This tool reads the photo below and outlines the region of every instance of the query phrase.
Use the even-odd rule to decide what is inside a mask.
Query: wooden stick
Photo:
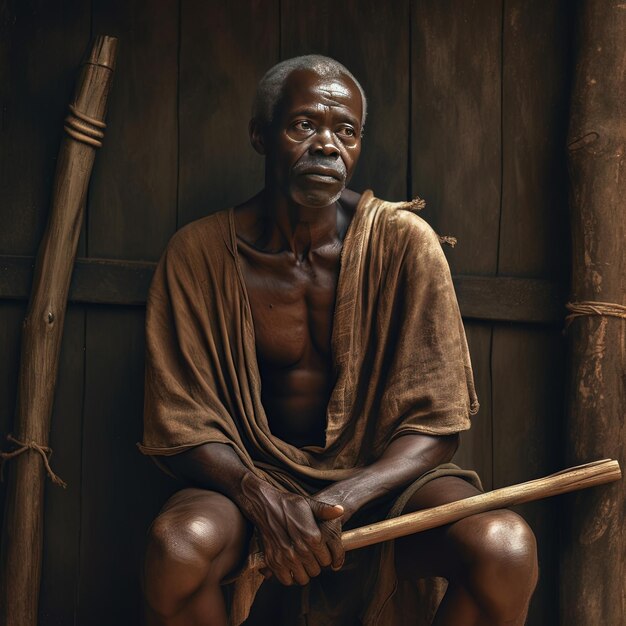
[[[0,623],[6,626],[37,626],[38,607],[43,541],[43,497],[46,471],[57,484],[65,484],[53,472],[48,462],[48,441],[62,335],[69,286],[80,233],[87,190],[97,148],[102,144],[105,111],[115,62],[117,39],[110,37],[98,37],[83,68],[65,126],[65,131],[58,158],[48,222],[39,250],[29,305],[23,328],[16,417],[11,441],[18,447],[14,451],[3,454],[2,459],[10,464],[2,543],[2,560],[0,566]]]
[[[606,459],[571,468],[549,476],[510,486],[432,508],[407,514],[342,533],[342,541],[346,551],[355,549],[398,538],[451,523],[471,515],[491,510],[503,508],[619,480],[622,476],[618,461]],[[246,568],[258,569],[265,566],[263,552],[251,554]]]

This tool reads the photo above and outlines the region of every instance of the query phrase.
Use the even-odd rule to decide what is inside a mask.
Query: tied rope
[[[578,302],[567,302],[566,307],[570,314],[565,317],[565,328],[567,329],[573,320],[579,317],[592,315],[616,317],[622,319],[626,319],[626,306],[615,303],[602,302],[596,301],[582,301]]]
[[[48,475],[54,484],[66,488],[68,484],[60,478],[52,469],[50,465],[49,460],[52,454],[52,449],[47,446],[43,446],[33,441],[27,442],[21,441],[8,434],[6,439],[20,447],[15,450],[8,452],[0,452],[0,481],[4,481],[4,466],[7,461],[20,455],[29,450],[33,450],[38,453],[41,457]]]

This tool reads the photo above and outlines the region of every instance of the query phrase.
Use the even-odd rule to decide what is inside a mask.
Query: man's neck
[[[301,206],[291,202],[266,190],[263,195],[262,202],[264,207],[267,227],[266,240],[270,248],[289,251],[299,260],[303,259],[311,252],[338,239],[337,215],[338,209],[338,204],[334,203],[328,206],[314,208]]]

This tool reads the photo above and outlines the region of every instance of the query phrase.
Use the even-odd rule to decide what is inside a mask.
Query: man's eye
[[[356,136],[356,134],[355,130],[351,127],[344,127],[339,130],[339,133],[347,137],[348,137],[352,138]]]
[[[293,125],[295,129],[303,131],[308,131],[312,130],[312,126],[310,122],[306,121],[300,121]]]

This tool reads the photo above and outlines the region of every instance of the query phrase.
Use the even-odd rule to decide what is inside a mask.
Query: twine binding
[[[626,319],[626,306],[615,303],[602,302],[598,301],[582,301],[578,302],[569,302],[565,305],[570,314],[565,317],[565,329],[567,329],[573,320],[579,317],[596,315],[614,317],[622,319]]]
[[[52,469],[50,465],[49,460],[52,454],[52,449],[47,446],[43,446],[34,441],[26,442],[17,439],[8,433],[7,440],[19,446],[17,449],[9,452],[0,452],[0,481],[4,481],[4,466],[7,461],[20,455],[29,450],[33,450],[41,456],[47,473],[53,483],[64,488],[67,488],[67,483],[60,478]]]

